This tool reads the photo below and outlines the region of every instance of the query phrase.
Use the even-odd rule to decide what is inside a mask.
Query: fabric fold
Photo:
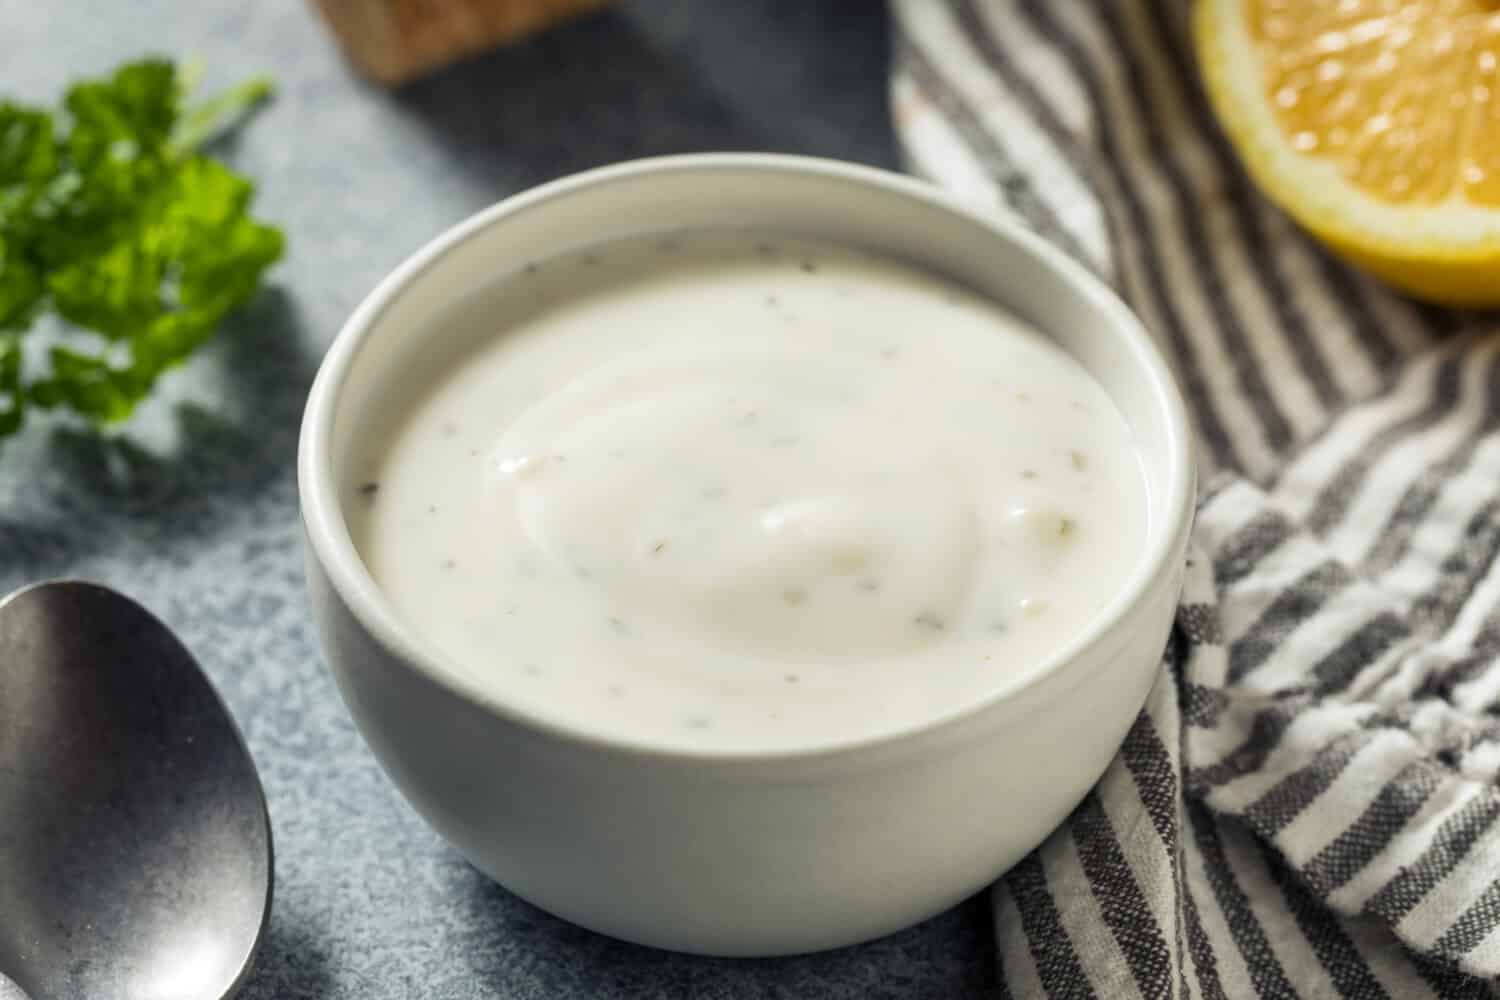
[[[1426,681],[1463,662],[1463,656],[1442,657],[1397,614],[1402,599],[1357,576],[1276,508],[1273,497],[1240,478],[1230,478],[1202,505],[1183,598],[1160,680],[1110,770],[1057,834],[995,888],[997,929],[1004,977],[1015,996],[1486,996],[1499,964],[1495,870],[1500,872],[1499,726],[1486,715],[1459,708]],[[1236,675],[1234,662],[1269,629],[1281,639]],[[1278,600],[1264,601],[1264,580],[1302,583],[1276,589]],[[1321,661],[1309,657],[1312,648],[1328,649]],[[1318,663],[1344,664],[1320,673]]]

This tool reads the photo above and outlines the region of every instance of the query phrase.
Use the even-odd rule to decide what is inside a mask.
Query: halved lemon
[[[1250,174],[1270,198],[1335,251],[1419,298],[1453,305],[1500,305],[1500,0],[1197,0],[1195,27],[1197,53],[1211,102]]]

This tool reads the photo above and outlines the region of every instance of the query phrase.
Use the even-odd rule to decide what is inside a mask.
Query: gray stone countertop
[[[716,149],[760,149],[828,155],[892,167],[896,156],[885,110],[886,31],[882,6],[865,0],[639,0],[389,93],[355,77],[305,0],[0,0],[0,96],[52,104],[67,80],[149,52],[203,58],[209,87],[268,71],[279,81],[278,99],[226,145],[224,156],[260,182],[259,214],[285,227],[290,246],[268,289],[200,358],[173,374],[129,426],[104,438],[64,422],[37,420],[0,452],[0,592],[41,577],[74,576],[104,581],[136,597],[172,625],[204,664],[242,726],[266,784],[276,843],[276,898],[269,936],[243,996],[257,1000],[361,998],[973,997],[995,990],[989,916],[982,896],[919,927],[864,946],[786,960],[736,961],[684,957],[623,944],[570,926],[516,899],[475,872],[422,823],[385,778],[358,735],[316,650],[303,584],[294,475],[295,438],[304,397],[322,353],[355,303],[395,264],[442,229],[499,198],[563,173],[641,155]]]

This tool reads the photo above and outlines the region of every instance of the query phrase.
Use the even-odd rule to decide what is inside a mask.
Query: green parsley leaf
[[[270,96],[270,82],[257,78],[193,107],[186,107],[182,77],[170,62],[151,59],[125,65],[107,79],[78,82],[67,91],[61,112],[51,112],[0,101],[0,439],[20,429],[29,406],[63,407],[99,422],[126,419],[164,371],[186,359],[210,338],[225,317],[255,294],[265,272],[283,253],[283,233],[250,217],[253,184],[197,150]],[[23,351],[22,340],[50,313],[75,328],[66,341]]]
[[[20,381],[21,358],[17,334],[0,333],[0,437],[14,432],[20,427],[22,416],[22,397]]]

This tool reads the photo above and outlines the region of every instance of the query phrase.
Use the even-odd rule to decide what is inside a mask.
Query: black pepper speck
[[[946,626],[943,620],[933,612],[924,612],[913,618],[913,623],[918,626],[929,630],[935,632],[944,630]]]

